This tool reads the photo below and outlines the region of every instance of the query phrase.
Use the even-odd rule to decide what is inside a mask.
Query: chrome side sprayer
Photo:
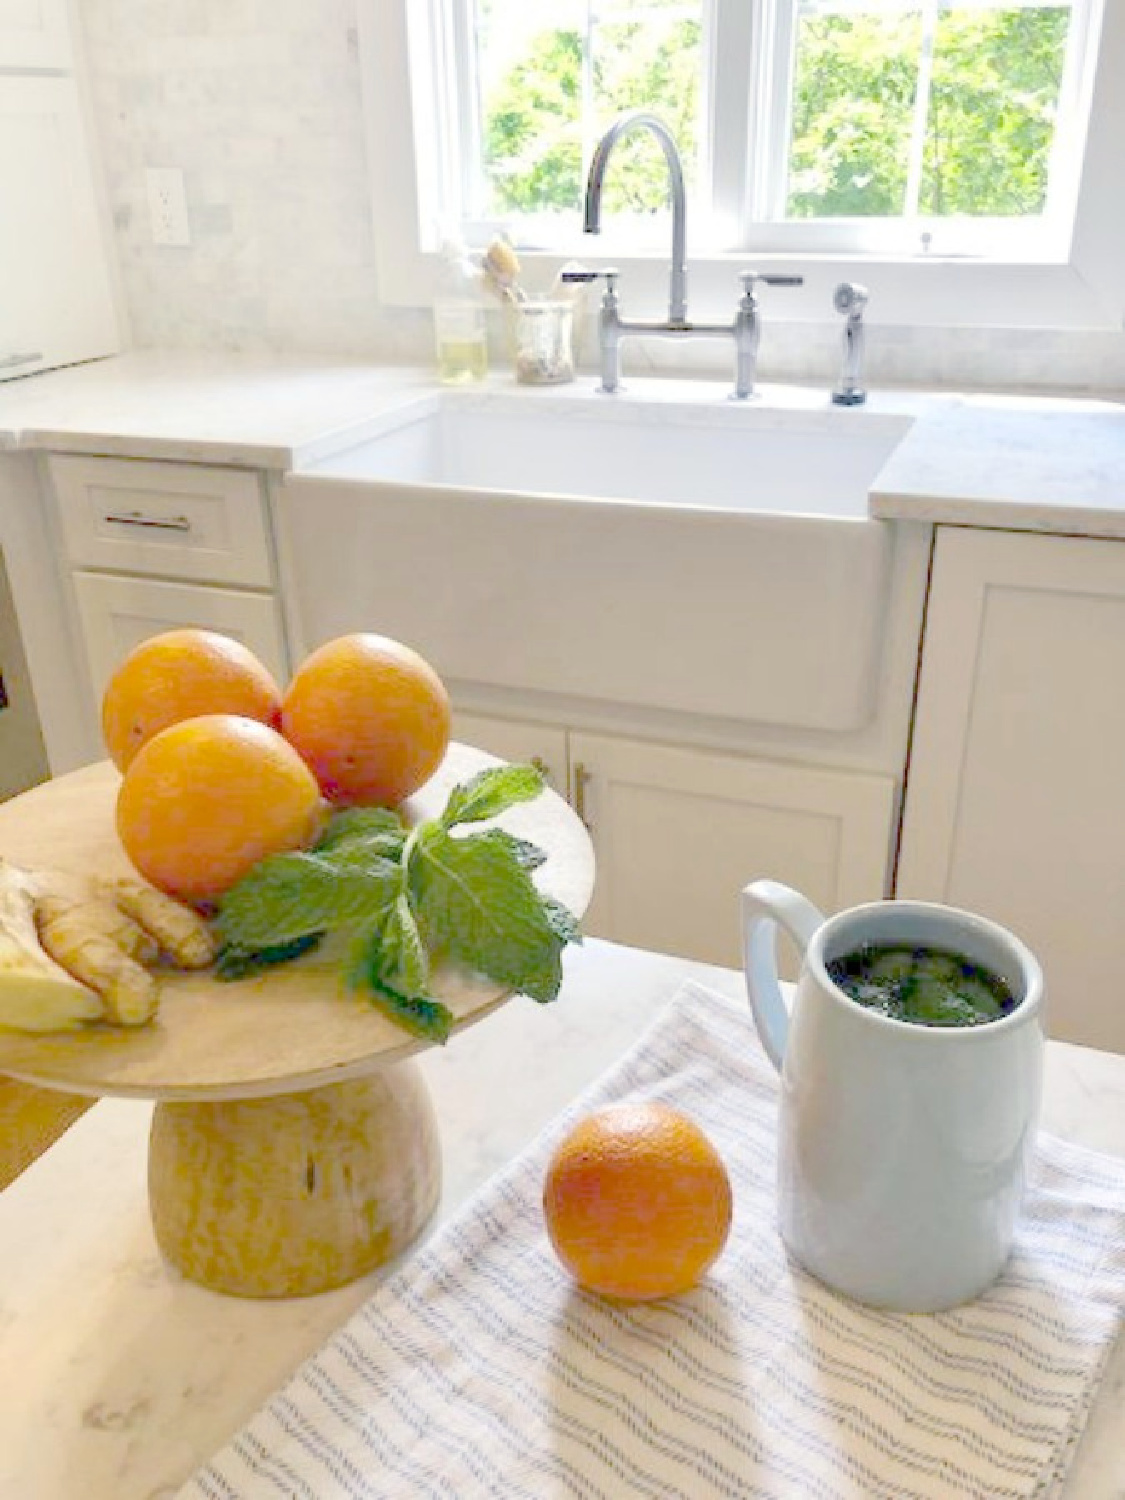
[[[863,314],[868,302],[868,291],[864,286],[851,282],[843,282],[837,285],[833,295],[833,306],[845,319],[843,335],[843,360],[840,378],[830,397],[835,404],[846,405],[862,404],[866,399],[866,393],[861,384],[861,372],[864,342]]]

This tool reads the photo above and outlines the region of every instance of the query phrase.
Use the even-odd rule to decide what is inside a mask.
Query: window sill
[[[1074,265],[1060,258],[995,261],[966,257],[809,254],[770,255],[750,253],[688,257],[689,314],[699,321],[724,321],[733,317],[740,293],[739,273],[747,269],[804,276],[803,286],[761,290],[762,304],[785,321],[816,323],[833,319],[832,294],[840,280],[860,281],[870,292],[869,318],[874,322],[910,327],[974,327],[1118,331],[1122,326],[1119,307]],[[668,292],[668,257],[657,253],[608,253],[603,242],[590,240],[592,248],[575,256],[592,269],[616,268],[620,273],[619,292],[624,316],[658,319],[665,315]],[[421,308],[431,305],[441,258],[381,235],[379,250],[379,300],[390,306]],[[537,252],[521,252],[522,280],[529,289],[546,292],[566,257]]]

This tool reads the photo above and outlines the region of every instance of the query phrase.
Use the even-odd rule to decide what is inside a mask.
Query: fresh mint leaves
[[[317,933],[304,936],[287,943],[272,945],[254,950],[243,950],[228,943],[223,943],[219,950],[216,961],[216,973],[222,980],[236,980],[246,978],[293,959],[317,947],[323,935]]]
[[[447,830],[456,824],[486,820],[521,802],[534,800],[543,790],[543,775],[532,765],[506,765],[487,769],[453,789],[439,821]]]
[[[345,982],[413,1035],[444,1042],[452,1028],[452,1013],[428,992],[433,961],[450,960],[543,1003],[556,998],[561,982],[563,948],[581,939],[576,918],[563,904],[538,892],[530,875],[548,856],[536,845],[495,827],[469,832],[453,830],[490,819],[542,792],[544,778],[533,766],[511,765],[488,768],[454,788],[441,815],[408,831],[394,812],[376,808],[351,808],[335,814],[315,850],[272,856],[262,861],[222,898],[217,921],[223,944],[222,977],[236,978],[305,952],[330,930],[344,933],[348,941],[343,966]]]
[[[505,841],[496,839],[488,832],[457,838],[439,821],[422,826],[408,853],[407,880],[409,896],[429,951],[451,956],[491,978],[544,1002],[555,998],[561,981],[561,952],[562,946],[530,877]]]
[[[396,860],[362,846],[343,843],[324,852],[294,853],[271,856],[254,867],[221,901],[218,922],[223,939],[240,948],[250,950],[287,943],[310,934],[373,922],[395,898],[401,886],[401,868]]]

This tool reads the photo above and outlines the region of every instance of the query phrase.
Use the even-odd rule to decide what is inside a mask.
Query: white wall
[[[302,352],[392,360],[427,360],[431,352],[428,315],[379,305],[361,110],[355,0],[81,0],[97,124],[134,340],[138,345]],[[867,369],[870,382],[1125,392],[1125,333],[1025,330],[880,328],[872,306]],[[837,357],[837,326],[785,323],[768,308],[758,373],[766,379],[833,379]],[[143,173],[146,166],[180,166],[185,172],[193,243],[186,249],[151,244]],[[711,345],[688,346],[700,369],[725,368],[729,361]]]

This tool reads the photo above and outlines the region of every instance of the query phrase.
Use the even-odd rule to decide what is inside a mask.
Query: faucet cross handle
[[[610,267],[602,270],[596,270],[585,268],[574,268],[563,270],[560,274],[559,280],[565,284],[581,284],[588,285],[601,278],[605,278],[606,288],[604,296],[609,299],[616,299],[617,283],[620,273],[617,267]]]
[[[753,296],[755,285],[759,283],[766,285],[779,286],[799,286],[804,284],[804,278],[800,275],[769,273],[759,273],[755,271],[745,271],[740,273],[740,279],[743,287],[744,295]]]

